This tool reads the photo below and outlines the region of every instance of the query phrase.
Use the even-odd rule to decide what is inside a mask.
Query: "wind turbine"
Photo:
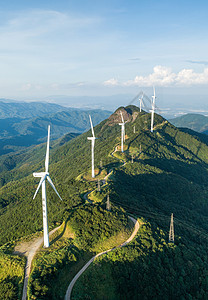
[[[142,105],[144,107],[143,99],[144,95],[143,91],[142,94],[140,98],[139,99],[140,111],[140,113],[142,109]]]
[[[155,107],[155,98],[156,100],[155,91],[155,87],[154,89],[154,95],[152,97],[151,106],[152,104],[152,109],[150,110],[151,114],[151,132],[153,132],[154,117]]]
[[[92,122],[91,117],[90,115],[89,115],[91,127],[92,135],[92,137],[87,137],[88,140],[91,140],[91,147],[92,151],[91,149],[92,155],[92,178],[96,177],[95,176],[94,169],[94,149],[95,141],[96,137],[95,136]]]
[[[47,145],[45,163],[45,172],[35,173],[33,173],[33,176],[36,177],[40,177],[41,179],[38,186],[33,198],[34,200],[36,196],[41,186],[42,186],[42,200],[43,218],[43,222],[44,240],[44,247],[49,247],[49,237],[48,228],[47,211],[47,207],[46,188],[46,178],[60,199],[62,200],[53,183],[50,177],[49,176],[49,170],[48,172],[49,166],[49,150],[50,130],[50,124],[48,127],[48,134]]]
[[[120,112],[122,121],[123,122],[118,124],[121,126],[121,150],[123,153],[123,144],[125,141],[125,125],[126,121],[125,123],[123,117],[121,110]]]

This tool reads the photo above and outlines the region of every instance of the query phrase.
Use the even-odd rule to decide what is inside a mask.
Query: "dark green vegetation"
[[[13,300],[20,299],[21,297],[23,285],[24,272],[25,260],[23,257],[21,258],[17,256],[11,255],[11,245],[8,244],[1,247],[0,248],[0,299],[3,300]]]
[[[51,138],[56,139],[67,133],[79,134],[90,128],[89,119],[89,114],[91,114],[94,124],[96,125],[101,121],[110,115],[110,111],[98,110],[87,110],[68,108],[53,104],[47,103],[44,104],[35,102],[31,103],[5,103],[0,101],[0,155],[16,151],[44,141],[47,135],[47,128],[49,124],[52,125]]]
[[[182,240],[178,240],[175,245],[171,244],[167,244],[167,234],[157,227],[153,220],[153,224],[147,223],[143,224],[136,239],[129,246],[108,253],[107,255],[99,257],[85,272],[77,282],[72,292],[72,300],[97,299],[107,299],[111,300],[124,299],[139,299],[143,300],[154,299],[207,299],[208,288],[207,281],[207,271],[208,257],[206,249],[207,243],[202,246],[196,244],[196,249],[193,245],[186,245]]]
[[[58,242],[53,244],[47,251],[40,253],[35,261],[33,271],[30,277],[29,292],[29,299],[55,299],[53,300],[63,299],[69,283],[81,266],[85,263],[97,252],[96,246],[105,243],[109,237],[114,237],[114,247],[116,244],[116,240],[117,234],[126,229],[128,224],[128,219],[122,210],[114,207],[110,213],[100,206],[87,204],[85,206],[78,208],[71,213],[65,229],[66,232],[70,232],[70,235],[65,234]]]
[[[108,256],[108,265],[103,257],[102,265],[111,279],[112,300],[118,288],[122,291],[118,299],[127,299],[122,297],[123,289],[127,289],[130,295],[129,299],[137,299],[140,287],[149,298],[162,299],[159,293],[155,296],[155,291],[163,290],[168,299],[180,299],[183,291],[184,299],[205,299],[208,287],[206,278],[208,270],[207,250],[208,210],[208,142],[207,137],[185,129],[181,130],[175,127],[158,115],[155,116],[155,131],[150,134],[150,115],[144,112],[140,113],[137,107],[131,106],[122,109],[126,122],[126,132],[125,153],[121,155],[119,151],[114,154],[118,159],[110,155],[120,142],[120,114],[119,109],[107,120],[101,122],[95,129],[95,135],[100,138],[96,140],[95,155],[95,167],[99,166],[102,159],[103,169],[108,171],[114,168],[113,173],[105,187],[99,192],[95,193],[100,202],[101,208],[106,201],[106,194],[110,192],[110,200],[118,206],[124,207],[127,212],[146,219],[142,233],[138,235],[137,240],[126,248],[121,249]],[[1,160],[0,168],[9,167],[2,174],[2,186],[0,190],[0,244],[24,236],[42,229],[41,192],[36,199],[31,200],[39,181],[32,177],[32,172],[43,170],[45,151],[45,144],[31,149],[23,155],[6,156],[8,161]],[[87,132],[67,142],[67,138],[52,145],[51,154],[50,174],[64,202],[60,202],[49,186],[48,190],[49,224],[51,228],[55,226],[68,218],[73,210],[78,206],[84,205],[83,194],[87,191],[95,189],[96,183],[76,178],[81,174],[89,171],[91,164],[91,145],[87,138],[91,133]],[[176,240],[176,247],[167,246],[170,215],[174,213]],[[107,275],[102,282],[104,290],[108,284]],[[83,222],[81,218],[75,220],[78,227]],[[56,277],[59,267],[50,272]],[[48,271],[44,271],[41,277],[48,276]],[[134,164],[130,163],[132,153],[134,157]],[[71,244],[66,243],[66,249],[71,249]],[[128,161],[123,167],[121,160]],[[80,236],[86,237],[84,232],[80,232]],[[132,133],[134,125],[137,133]],[[69,258],[69,265],[74,258]],[[87,243],[84,247],[92,247]],[[112,271],[114,264],[116,268]],[[86,226],[90,227],[88,222]]]
[[[208,117],[198,114],[187,114],[170,120],[170,122],[174,125],[178,127],[185,127],[201,133],[208,134]]]

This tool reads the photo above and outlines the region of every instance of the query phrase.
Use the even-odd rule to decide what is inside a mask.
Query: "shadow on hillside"
[[[159,159],[150,159],[140,160],[138,159],[137,161],[145,166],[149,165],[153,167],[159,168],[161,170],[165,172],[176,174],[185,178],[188,180],[197,184],[203,185],[207,185],[208,183],[208,172],[207,165],[203,164],[197,164],[196,162],[189,164],[191,163],[186,163],[182,161],[178,160],[162,158],[157,158]]]
[[[145,217],[152,213],[161,214],[168,216],[170,216],[172,212],[181,220],[191,223],[198,227],[208,231],[208,213],[207,190],[199,185],[191,182],[181,175],[170,173],[151,173],[136,175],[127,175],[124,171],[120,170],[115,172],[115,180],[113,185],[111,198],[113,202],[122,206],[128,211],[136,214]]]
[[[64,222],[64,226],[60,234],[54,238],[54,239],[50,241],[50,245],[54,244],[54,243],[60,239],[62,237],[63,237],[64,234],[66,230],[68,220]]]

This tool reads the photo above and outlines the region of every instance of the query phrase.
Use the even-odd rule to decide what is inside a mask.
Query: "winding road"
[[[22,300],[26,300],[27,298],[27,293],[28,281],[31,270],[32,261],[37,252],[43,243],[43,237],[40,237],[35,239],[32,243],[27,243],[20,249],[17,248],[14,253],[17,254],[22,254],[26,256],[27,260],[25,268],[24,285],[23,287]],[[134,225],[134,230],[128,240],[123,243],[120,245],[108,250],[99,253],[90,259],[84,266],[75,276],[69,285],[65,296],[65,300],[69,300],[70,298],[71,292],[73,287],[77,280],[81,275],[96,258],[102,255],[114,250],[125,246],[130,242],[131,242],[137,233],[139,228],[139,224],[137,220],[132,217],[129,216],[129,220],[130,219],[134,222],[135,226]],[[102,181],[104,185],[106,182],[111,173],[112,173],[113,169],[112,168]],[[58,230],[61,226],[61,225],[56,228],[51,231],[50,230],[49,236],[50,236]],[[84,195],[84,199],[92,203],[92,201],[88,199],[88,195],[92,191],[88,192]],[[113,155],[117,150],[117,145],[114,150],[111,154],[111,155],[119,160],[121,160]],[[126,163],[123,159],[124,165]]]
[[[123,243],[120,245],[108,250],[104,251],[100,253],[99,253],[90,259],[83,267],[75,276],[69,285],[65,296],[65,300],[70,300],[72,290],[74,285],[78,279],[83,273],[90,265],[96,258],[111,251],[113,251],[117,249],[125,246],[130,242],[131,242],[136,235],[139,229],[139,224],[137,220],[132,217],[129,216],[129,218],[133,221],[135,225],[134,230],[128,240],[127,240]]]
[[[135,223],[134,230],[128,240],[127,240],[123,243],[120,245],[110,249],[97,254],[89,260],[75,276],[72,280],[67,289],[66,295],[65,296],[65,300],[70,300],[72,290],[74,285],[78,279],[83,273],[90,265],[96,258],[111,251],[113,251],[117,249],[125,246],[134,239],[139,229],[139,224],[137,220],[130,216],[127,216]],[[122,160],[123,164],[123,167],[126,163],[127,162],[114,156],[114,154],[117,150],[118,152],[118,146],[116,146],[115,149],[110,155],[115,158],[119,160]],[[112,168],[102,181],[105,184],[107,180],[111,173],[112,173],[113,169]],[[91,192],[87,192],[84,196],[84,199],[89,201],[88,196]]]
[[[40,248],[43,243],[43,236],[34,240],[26,250],[25,252],[24,250],[24,255],[26,256],[27,260],[25,268],[24,284],[23,289],[22,300],[26,300],[27,298],[27,289],[29,276],[31,271],[31,267],[32,261],[39,248]],[[50,236],[58,230],[61,226],[61,225],[59,226],[51,231],[50,230],[49,236]]]

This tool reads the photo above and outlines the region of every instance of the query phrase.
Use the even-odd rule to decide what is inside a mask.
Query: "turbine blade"
[[[50,124],[48,127],[48,132],[47,147],[46,153],[45,164],[45,172],[48,172],[49,164],[49,149],[50,135]]]
[[[124,122],[123,116],[121,111],[120,111],[122,122],[123,124]]]
[[[89,115],[91,127],[91,129],[93,137],[95,137],[93,126],[91,118],[91,116]]]
[[[42,177],[37,188],[35,193],[33,197],[34,200],[42,184],[46,177],[46,175],[43,177]]]
[[[49,183],[52,187],[60,199],[62,200],[62,199],[56,189],[50,177],[48,176],[47,175],[47,179]]]
[[[131,101],[128,105],[131,105],[134,101],[140,97],[143,92],[141,90]]]

